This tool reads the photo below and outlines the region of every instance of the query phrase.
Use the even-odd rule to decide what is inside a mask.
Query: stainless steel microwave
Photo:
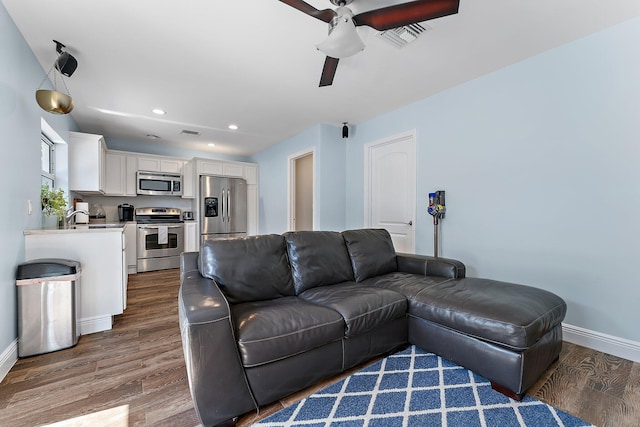
[[[177,196],[182,196],[182,176],[178,174],[163,173],[157,172],[151,172],[137,171],[137,194],[144,195],[154,195]]]

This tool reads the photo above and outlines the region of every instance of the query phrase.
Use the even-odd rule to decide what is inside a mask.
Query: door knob
[[[410,220],[407,224],[406,222],[407,225],[412,226],[412,220]]]

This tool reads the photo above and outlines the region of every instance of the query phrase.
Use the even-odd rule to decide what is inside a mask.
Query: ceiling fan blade
[[[322,72],[319,87],[329,86],[332,85],[333,80],[338,66],[339,59],[327,56],[325,60],[324,66]]]
[[[305,2],[301,0],[279,0],[282,2],[302,12],[330,24],[331,21],[336,15],[335,11],[330,9],[319,10]]]
[[[364,12],[353,17],[353,20],[356,26],[366,25],[380,31],[386,30],[433,19],[458,13],[459,5],[459,0],[419,0]]]

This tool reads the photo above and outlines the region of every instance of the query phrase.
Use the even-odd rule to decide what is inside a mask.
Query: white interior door
[[[405,133],[365,145],[365,223],[367,227],[382,228],[388,230],[392,238],[396,252],[409,253],[415,253],[415,232],[416,174],[415,131]]]

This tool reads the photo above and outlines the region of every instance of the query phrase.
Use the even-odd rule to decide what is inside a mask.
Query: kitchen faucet
[[[72,217],[73,218],[74,218],[76,214],[80,213],[88,215],[90,213],[85,210],[74,210],[70,209],[66,212],[65,219],[65,223],[67,227],[71,224]]]

